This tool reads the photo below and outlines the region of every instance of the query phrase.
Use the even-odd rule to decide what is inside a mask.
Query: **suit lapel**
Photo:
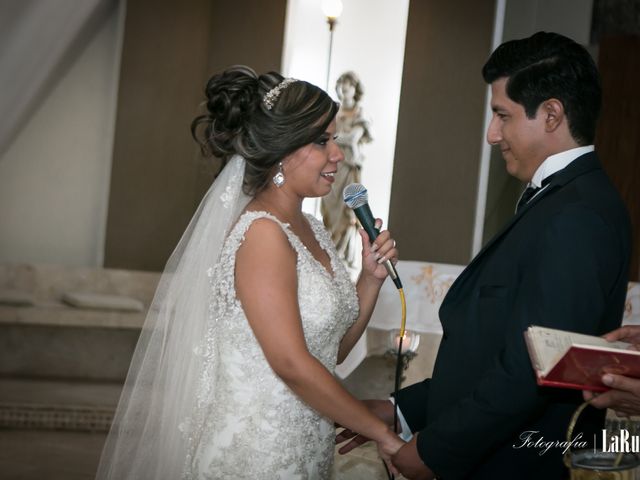
[[[454,298],[463,284],[466,278],[472,270],[475,265],[481,260],[488,250],[499,240],[532,208],[544,198],[554,193],[576,178],[592,170],[601,168],[595,152],[590,152],[579,157],[563,169],[556,173],[547,187],[537,195],[516,214],[512,217],[498,233],[492,237],[457,278],[452,285],[448,293],[443,302],[443,305],[450,298]]]

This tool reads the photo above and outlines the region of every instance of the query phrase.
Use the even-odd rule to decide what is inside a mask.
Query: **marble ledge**
[[[146,316],[146,312],[127,312],[103,310],[83,309],[75,308],[60,304],[52,304],[44,306],[20,307],[0,306],[0,325],[49,326],[58,327],[76,327],[118,329],[141,329]]]

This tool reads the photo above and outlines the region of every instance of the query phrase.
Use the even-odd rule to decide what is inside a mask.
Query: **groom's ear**
[[[563,122],[567,121],[563,104],[561,101],[555,98],[551,98],[543,102],[541,106],[540,112],[544,117],[545,131],[549,132],[554,132]]]

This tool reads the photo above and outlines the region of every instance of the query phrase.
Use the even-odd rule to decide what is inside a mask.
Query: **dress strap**
[[[254,221],[262,218],[266,218],[276,223],[282,228],[294,250],[298,253],[305,250],[306,248],[299,238],[291,231],[289,224],[281,221],[273,215],[265,211],[248,211],[243,213],[229,235],[228,243],[233,246],[233,251],[237,250],[243,241],[246,233]]]

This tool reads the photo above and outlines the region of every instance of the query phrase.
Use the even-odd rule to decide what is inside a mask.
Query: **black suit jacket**
[[[532,431],[530,440],[563,441],[571,414],[583,399],[579,391],[537,387],[523,336],[524,329],[533,324],[590,334],[600,335],[617,327],[621,322],[627,286],[630,251],[630,229],[627,211],[593,152],[580,157],[554,176],[548,187],[526,205],[476,256],[451,287],[439,311],[443,334],[432,378],[401,390],[398,396],[399,407],[414,432],[419,432],[417,443],[421,459],[442,479],[564,478],[567,472],[562,465],[562,448],[553,447],[541,455],[542,448],[533,446],[518,448],[526,431]],[[602,413],[588,408],[584,416],[592,415],[590,429],[602,429]],[[582,439],[593,440],[593,433],[585,433]]]

